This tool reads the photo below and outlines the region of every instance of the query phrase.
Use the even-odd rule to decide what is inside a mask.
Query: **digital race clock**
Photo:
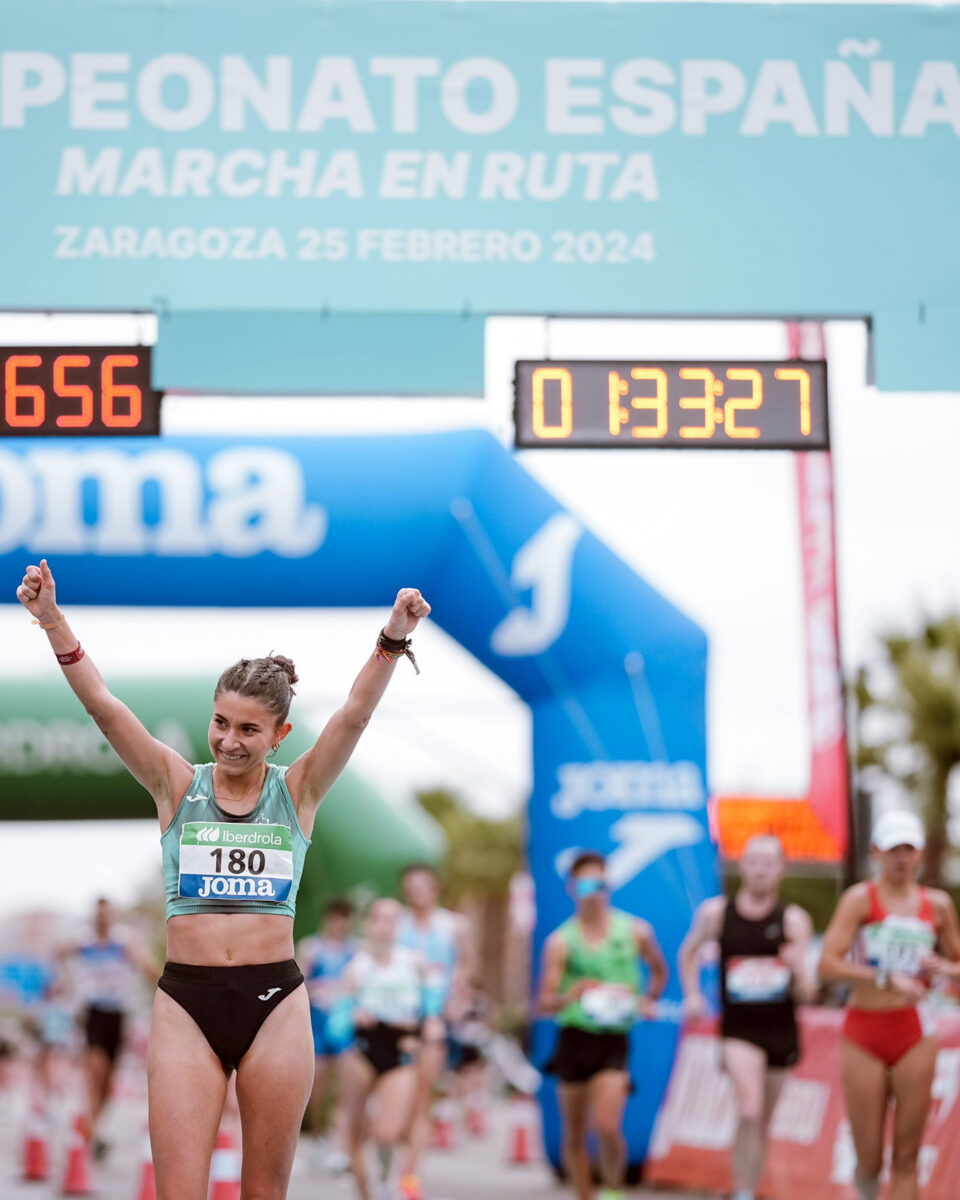
[[[515,446],[522,448],[655,448],[818,450],[829,448],[826,363],[815,361],[549,361],[517,361],[515,380]]]
[[[0,347],[0,436],[60,436],[159,435],[161,394],[151,388],[151,352],[149,347]]]

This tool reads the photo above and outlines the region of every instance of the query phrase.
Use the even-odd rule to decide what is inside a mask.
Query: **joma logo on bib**
[[[291,453],[272,447],[256,445],[226,449],[211,456],[205,463],[173,446],[136,453],[98,447],[33,449],[22,455],[0,449],[0,555],[22,547],[31,552],[53,554],[204,556],[211,554],[245,557],[268,551],[291,559],[312,555],[326,539],[328,520],[324,508],[307,501],[302,465]],[[96,520],[90,524],[90,504],[94,505]]]
[[[204,876],[200,887],[195,894],[200,898],[249,898],[274,900],[279,898],[273,880],[214,876]]]

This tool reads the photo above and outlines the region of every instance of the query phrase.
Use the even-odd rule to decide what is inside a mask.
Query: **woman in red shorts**
[[[917,1196],[917,1161],[929,1107],[937,1050],[935,1034],[920,1006],[935,973],[942,973],[947,960],[960,961],[960,925],[951,899],[944,892],[920,887],[916,881],[925,843],[924,827],[912,813],[894,810],[877,819],[871,842],[878,871],[877,879],[855,885],[843,894],[824,938],[820,968],[821,979],[846,984],[850,989],[841,1045],[841,1075],[853,1140],[857,1155],[856,1186],[861,1200],[877,1200],[883,1157],[884,1126],[890,1097],[895,1103],[891,1184],[887,1200],[914,1200]]]

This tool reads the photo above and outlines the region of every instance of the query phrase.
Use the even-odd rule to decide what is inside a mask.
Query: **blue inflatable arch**
[[[673,971],[667,998],[679,999],[675,957],[694,905],[716,889],[715,861],[707,830],[705,770],[705,637],[702,631],[590,534],[489,434],[472,432],[421,436],[270,440],[179,439],[81,442],[8,441],[0,445],[0,563],[11,594],[26,559],[47,555],[54,561],[62,593],[74,604],[272,606],[384,606],[402,585],[420,586],[433,605],[433,619],[521,696],[532,709],[534,783],[529,808],[529,858],[538,900],[534,950],[538,960],[545,936],[573,911],[562,874],[575,847],[593,847],[609,854],[615,904],[652,921]],[[631,1056],[639,1087],[627,1110],[631,1162],[642,1161],[672,1061],[678,1026],[668,1003],[665,1020],[636,1029]],[[559,1156],[559,1133],[553,1087],[548,1080],[543,1091],[546,1141],[552,1160]],[[535,1027],[535,1054],[545,1058],[553,1031],[547,1022]]]

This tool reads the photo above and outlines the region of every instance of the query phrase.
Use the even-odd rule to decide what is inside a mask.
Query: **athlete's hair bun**
[[[277,669],[285,674],[291,687],[299,681],[295,666],[291,659],[283,655],[275,654],[271,654],[268,659]]]

